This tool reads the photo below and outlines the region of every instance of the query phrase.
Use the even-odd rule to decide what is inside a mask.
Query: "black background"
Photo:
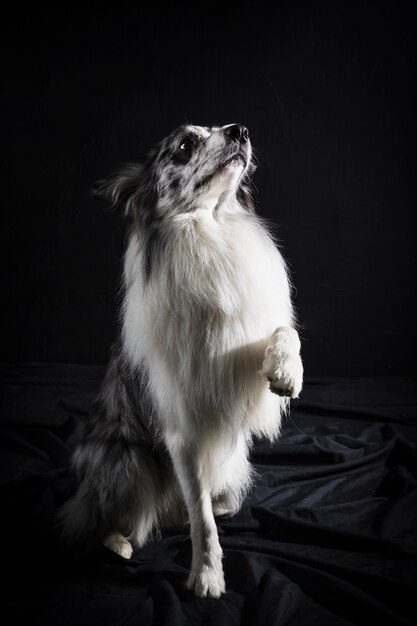
[[[151,145],[184,121],[205,125],[243,122],[249,127],[260,165],[255,175],[257,211],[275,222],[296,288],[295,300],[302,329],[304,367],[309,374],[343,375],[398,374],[416,372],[414,307],[416,261],[413,219],[415,195],[416,137],[416,24],[409,4],[374,2],[279,2],[267,7],[258,2],[226,3],[118,4],[75,9],[69,4],[51,9],[21,7],[2,19],[2,210],[1,249],[4,254],[2,286],[2,359],[10,362],[31,361],[105,363],[114,332],[124,228],[120,216],[106,213],[88,193],[95,180],[112,172],[121,164],[145,153]]]
[[[1,305],[0,444],[1,560],[7,587],[1,613],[5,624],[59,625],[202,624],[257,626],[416,625],[417,487],[416,440],[417,375],[415,310],[416,252],[414,223],[416,151],[416,20],[410,4],[378,2],[288,2],[262,2],[154,4],[120,3],[109,6],[16,7],[1,19],[2,154]],[[216,521],[224,554],[227,592],[220,600],[200,600],[183,588],[192,560],[187,528],[163,530],[161,541],[149,543],[128,562],[93,541],[84,545],[63,545],[56,514],[78,486],[68,466],[100,383],[115,330],[119,280],[124,241],[124,225],[120,216],[106,211],[89,193],[94,182],[145,151],[185,120],[204,125],[244,122],[249,128],[260,166],[254,176],[258,212],[275,224],[295,284],[306,377],[301,399],[293,402],[278,442],[255,441],[251,456],[257,480],[236,517]]]

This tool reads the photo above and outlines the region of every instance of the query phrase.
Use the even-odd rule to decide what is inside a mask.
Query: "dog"
[[[73,464],[79,476],[78,491],[62,510],[64,533],[73,538],[95,534],[107,547],[126,558],[165,527],[189,522],[192,545],[191,571],[186,584],[198,597],[218,598],[225,590],[221,550],[214,516],[236,514],[254,478],[248,456],[253,436],[261,435],[273,440],[279,435],[282,416],[289,410],[290,398],[297,398],[302,387],[303,370],[286,265],[266,225],[255,212],[251,196],[250,178],[254,168],[251,144],[247,127],[234,123],[222,127],[182,126],[153,148],[140,163],[130,164],[112,178],[98,183],[95,193],[124,214],[128,224],[123,274],[123,299],[120,309],[120,329],[99,394],[92,408],[83,441],[74,451]]]

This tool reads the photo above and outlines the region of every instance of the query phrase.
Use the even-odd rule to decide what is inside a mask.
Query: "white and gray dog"
[[[225,590],[221,550],[214,517],[237,512],[250,485],[252,472],[248,458],[252,435],[263,435],[272,440],[279,434],[281,417],[289,409],[289,398],[300,394],[303,372],[286,268],[282,257],[262,220],[255,214],[250,196],[249,177],[252,171],[252,151],[247,128],[237,123],[221,127],[181,126],[151,151],[142,163],[129,165],[112,179],[98,184],[98,194],[125,213],[129,226],[123,277],[123,302],[120,315],[120,336],[114,347],[104,382],[92,411],[83,442],[76,449],[73,460],[80,479],[78,491],[62,510],[65,532],[73,538],[95,533],[105,545],[127,559],[132,555],[132,545],[140,547],[161,528],[189,521],[192,541],[192,563],[187,585],[198,596],[219,597]]]

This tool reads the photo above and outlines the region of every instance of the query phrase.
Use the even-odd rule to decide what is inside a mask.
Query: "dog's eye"
[[[179,149],[185,151],[191,149],[193,142],[188,138],[184,138],[181,143]]]
[[[173,155],[173,161],[179,164],[185,165],[189,162],[192,156],[193,152],[194,143],[193,139],[188,137],[183,137],[178,146],[178,147]]]

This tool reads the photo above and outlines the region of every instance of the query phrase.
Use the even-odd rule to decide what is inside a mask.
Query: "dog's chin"
[[[246,165],[246,159],[243,155],[238,153],[230,157],[226,160],[224,164],[224,168],[228,170],[241,170],[245,169]]]

